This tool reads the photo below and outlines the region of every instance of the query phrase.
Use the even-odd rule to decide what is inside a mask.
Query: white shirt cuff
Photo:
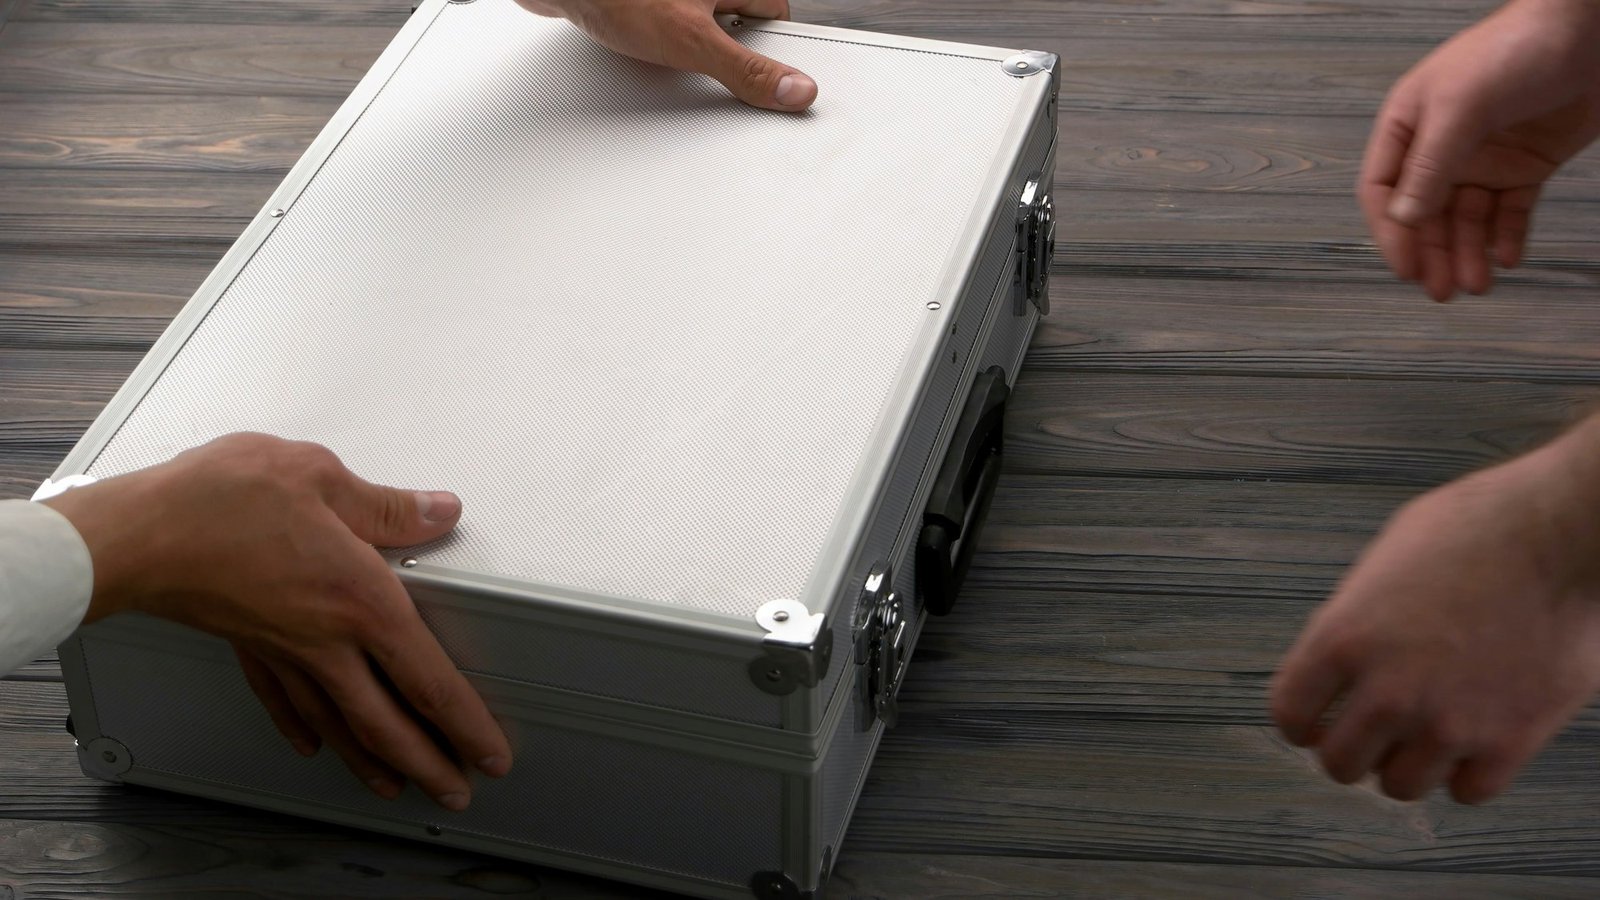
[[[43,655],[67,638],[81,622],[88,608],[93,588],[93,568],[88,548],[72,524],[57,511],[40,503],[16,500],[0,502],[0,676]]]

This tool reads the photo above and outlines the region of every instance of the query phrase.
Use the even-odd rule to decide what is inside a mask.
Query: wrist
[[[1549,488],[1544,492],[1554,540],[1569,551],[1566,555],[1588,570],[1600,562],[1600,414],[1588,418],[1553,441],[1530,454],[1529,461],[1542,469],[1540,482]]]
[[[1584,51],[1592,50],[1595,42],[1600,40],[1600,0],[1515,0],[1507,6],[1527,11],[1542,21],[1559,26],[1574,36],[1582,39]]]
[[[160,565],[153,561],[154,542],[159,534],[159,515],[154,512],[160,493],[159,486],[149,483],[159,479],[146,472],[73,489],[43,502],[66,518],[78,532],[89,552],[93,573],[93,586],[89,608],[83,620],[87,625],[113,614],[140,608],[142,598],[148,591],[146,574]]]

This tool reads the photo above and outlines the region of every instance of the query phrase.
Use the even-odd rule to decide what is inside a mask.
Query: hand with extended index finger
[[[1404,280],[1419,281],[1434,300],[1446,301],[1459,290],[1483,294],[1491,285],[1491,256],[1501,267],[1515,267],[1522,259],[1534,205],[1546,179],[1600,134],[1600,7],[1589,0],[1516,0],[1443,45],[1406,74],[1389,93],[1369,138],[1357,191],[1373,237],[1394,273]]]
[[[760,19],[786,19],[789,15],[789,0],[516,0],[521,6],[541,15],[568,18],[598,42],[618,52],[651,63],[708,75],[723,84],[738,98],[753,106],[793,113],[808,108],[817,96],[816,82],[799,70],[751,51],[729,36],[714,19],[716,13],[733,13]]]
[[[487,708],[427,629],[410,598],[374,546],[405,546],[439,538],[453,528],[462,509],[455,495],[384,488],[358,479],[325,447],[240,433],[181,454],[168,463],[66,492],[45,502],[75,525],[91,553],[95,586],[85,624],[123,611],[137,611],[179,622],[231,641],[247,679],[282,733],[306,756],[325,743],[377,794],[392,799],[409,779],[446,809],[465,809],[472,787],[457,758],[490,777],[510,770],[511,746]],[[449,754],[437,745],[427,730],[436,730],[449,745]]]

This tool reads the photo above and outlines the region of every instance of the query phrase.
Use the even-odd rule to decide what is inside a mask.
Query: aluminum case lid
[[[732,30],[743,43],[813,74],[822,90],[814,110],[798,116],[746,108],[709,79],[634,62],[597,47],[568,23],[534,16],[506,0],[424,6],[416,41],[379,65],[280,191],[118,399],[133,408],[86,469],[97,479],[132,471],[231,431],[254,430],[326,444],[364,479],[461,494],[466,514],[453,536],[405,553],[430,571],[526,585],[530,596],[568,593],[751,622],[763,604],[791,597],[819,612],[836,587],[832,574],[863,522],[1008,167],[1045,85],[1001,71],[1002,51],[890,39],[870,44],[859,33],[750,22]]]

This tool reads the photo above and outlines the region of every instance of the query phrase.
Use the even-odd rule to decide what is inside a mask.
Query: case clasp
[[[858,679],[867,707],[872,714],[864,723],[869,728],[873,718],[882,719],[887,727],[893,727],[897,719],[897,696],[907,663],[907,624],[903,602],[892,588],[892,568],[881,562],[873,566],[864,584],[857,606],[853,632],[855,664],[865,668]]]
[[[1018,251],[1014,281],[1014,311],[1017,316],[1027,316],[1029,304],[1037,308],[1041,316],[1049,313],[1049,278],[1056,247],[1056,227],[1052,197],[1044,187],[1044,173],[1039,173],[1029,180],[1019,200],[1016,229]]]

